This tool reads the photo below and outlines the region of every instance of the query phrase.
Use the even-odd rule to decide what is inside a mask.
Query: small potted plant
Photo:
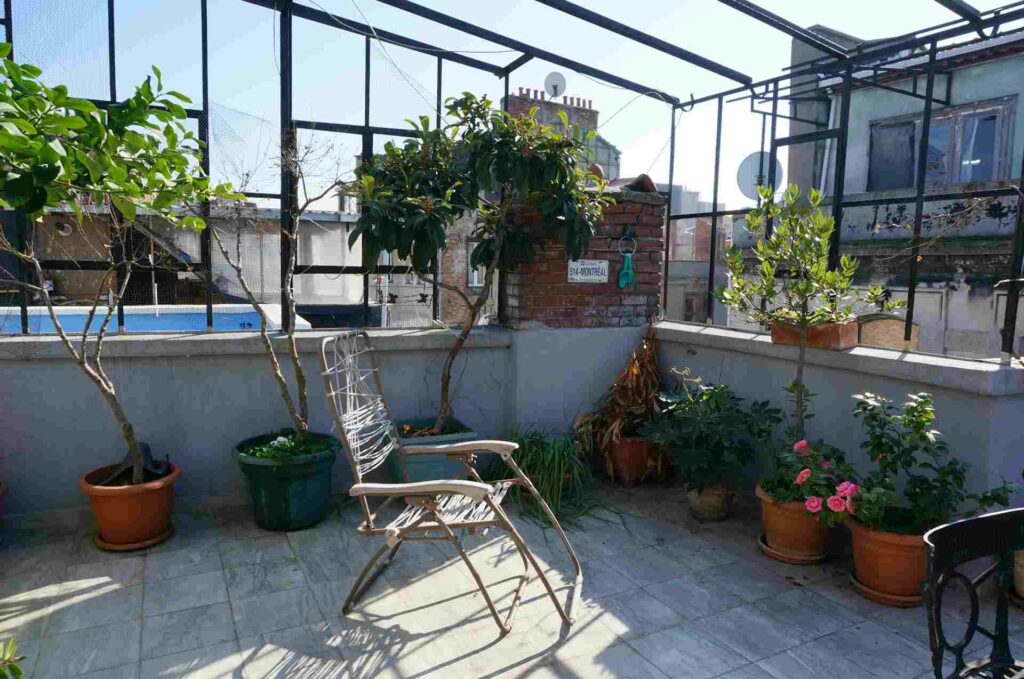
[[[338,451],[338,442],[334,436],[307,432],[299,436],[294,429],[285,429],[278,432],[249,439],[237,445],[239,463],[247,478],[256,524],[265,529],[277,531],[299,530],[318,523],[330,510],[331,486],[331,470]]]
[[[766,444],[781,416],[778,410],[769,407],[767,402],[754,402],[749,410],[742,408],[742,400],[726,385],[701,385],[699,379],[685,378],[682,387],[676,392],[660,396],[661,409],[650,424],[642,428],[641,433],[647,439],[664,446],[672,463],[676,466],[687,486],[687,494],[691,511],[702,520],[714,521],[724,519],[729,513],[735,485],[744,470],[753,459],[759,447]]]
[[[851,505],[851,517],[847,522],[853,536],[854,584],[863,596],[887,605],[912,606],[921,602],[922,584],[926,577],[926,555],[923,533],[959,516],[985,510],[996,505],[1008,506],[1010,494],[1016,491],[1014,484],[1005,482],[999,487],[980,493],[969,493],[965,488],[968,465],[959,459],[949,457],[948,447],[935,427],[934,401],[929,393],[910,394],[900,410],[889,399],[870,393],[857,395],[855,415],[861,419],[868,438],[861,446],[878,466],[864,480]],[[972,505],[969,512],[961,512],[967,502]]]
[[[756,494],[761,503],[763,533],[759,542],[763,553],[772,558],[786,563],[801,564],[817,563],[827,557],[826,546],[829,528],[843,522],[847,516],[852,498],[858,493],[858,486],[850,481],[852,472],[841,451],[821,441],[813,443],[801,438],[789,449],[777,454],[769,472],[762,477],[756,489]]]

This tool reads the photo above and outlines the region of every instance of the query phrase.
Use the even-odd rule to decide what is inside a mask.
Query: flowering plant
[[[794,444],[790,450],[785,450],[776,455],[772,472],[761,479],[761,487],[777,502],[803,502],[806,509],[816,520],[832,526],[843,522],[847,516],[854,511],[853,498],[859,493],[860,487],[851,480],[853,473],[840,450],[821,441],[814,443],[801,439]]]
[[[288,459],[301,456],[310,455],[329,449],[330,445],[324,438],[298,434],[292,429],[288,428],[259,438],[256,443],[242,450],[244,454],[258,458],[275,460],[279,462]]]

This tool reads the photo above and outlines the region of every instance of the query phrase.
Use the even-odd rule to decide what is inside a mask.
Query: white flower
[[[280,446],[288,445],[290,442],[286,437],[280,436],[275,439],[276,440],[271,441],[269,445],[277,447]]]

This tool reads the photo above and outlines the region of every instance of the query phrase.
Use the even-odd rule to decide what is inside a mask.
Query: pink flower
[[[806,455],[809,449],[809,443],[805,440],[800,440],[795,443],[793,447],[794,452],[798,452],[802,455]]]
[[[844,498],[851,498],[855,496],[859,490],[859,486],[850,481],[844,481],[837,486],[837,496]]]
[[[823,505],[823,499],[817,496],[812,496],[805,501],[805,507],[809,512],[817,514],[821,510]]]
[[[837,495],[828,497],[827,505],[830,510],[837,513],[845,510],[847,505],[847,501]]]
[[[847,498],[846,503],[846,510],[851,516],[855,516],[856,514],[853,503],[852,498]]]
[[[795,480],[795,484],[800,485],[806,482],[811,475],[811,470],[806,468],[799,472]]]
[[[830,467],[830,463],[827,460],[823,459],[820,461],[820,465],[822,469],[827,469]]]

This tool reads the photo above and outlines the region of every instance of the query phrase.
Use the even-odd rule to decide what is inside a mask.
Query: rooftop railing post
[[[1008,357],[1016,352],[1015,344],[1016,326],[1018,315],[1021,277],[1024,276],[1024,223],[1024,156],[1022,156],[1021,167],[1021,173],[1018,179],[1018,189],[1016,218],[1013,247],[1006,302],[1002,332],[1001,352]]]
[[[718,97],[716,131],[712,201],[712,212],[709,251],[708,284],[706,307],[706,322],[710,324],[714,323],[714,283],[717,248],[718,203],[721,145],[724,103],[724,96]]]
[[[117,103],[116,72],[116,41],[114,0],[107,0],[106,6],[107,12],[108,81],[108,89],[110,104]],[[124,240],[127,236],[127,226],[122,223],[123,227],[118,235],[120,240],[112,249],[113,262],[117,269],[118,277],[115,281],[114,289],[120,289],[121,277],[129,274],[125,262]],[[117,327],[119,333],[124,332],[125,320],[123,294],[117,298]],[[115,221],[121,221],[123,217],[111,207],[112,227],[116,228]]]
[[[778,101],[779,81],[773,82],[772,95],[771,118],[770,128],[769,141],[770,152],[768,162],[768,185],[774,194],[777,190],[776,183],[778,179],[776,175],[777,163],[776,159],[778,148],[776,144]],[[765,228],[765,238],[771,235],[773,228],[773,218],[769,217],[766,221]]]
[[[19,297],[20,321],[22,334],[29,334],[28,314],[29,292],[27,287],[28,279],[27,269],[25,263],[20,257],[16,257],[16,273],[17,279],[20,284]],[[25,252],[27,241],[27,219],[23,210],[16,208],[13,212],[15,223],[15,231],[16,245],[18,252]],[[44,281],[39,281],[41,286]]]
[[[930,45],[928,58],[924,108],[916,170],[915,185],[915,206],[908,289],[907,309],[904,332],[904,341],[909,343],[912,337],[913,322],[915,307],[916,288],[919,272],[920,245],[923,215],[925,183],[927,178],[927,168],[932,107],[932,100],[934,92],[935,68],[937,49],[937,44],[934,40]]]
[[[201,39],[202,113],[199,120],[199,138],[202,144],[202,170],[209,178],[211,165],[209,78],[208,43],[208,0],[200,0],[201,24],[200,22]],[[200,236],[201,262],[204,281],[204,300],[207,332],[213,332],[213,282],[212,261],[211,206],[210,201],[204,200],[201,205],[202,216],[206,224]]]
[[[436,110],[435,121],[435,127],[440,130],[442,123],[442,111],[443,97],[442,93],[443,71],[443,58],[438,57],[436,68],[436,95],[435,106]],[[432,285],[432,320],[437,321],[440,319],[440,311],[439,288],[438,281],[440,274],[439,259],[435,256],[433,263],[434,275]]]
[[[364,128],[362,136],[361,162],[366,163],[373,157],[373,134],[370,130],[371,110],[371,38],[366,36],[364,42]],[[362,293],[363,327],[368,327],[370,322],[370,306],[369,302],[370,286],[370,278],[369,269],[378,263],[365,261],[365,251],[364,254],[362,282]],[[361,209],[365,210],[365,205]]]
[[[289,310],[285,308],[290,295],[287,271],[290,263],[293,235],[297,235],[297,221],[294,214],[296,197],[295,166],[297,161],[296,130],[293,124],[292,103],[292,0],[279,0],[280,52],[280,133],[281,139],[280,234],[280,292],[282,312],[281,317],[282,331],[291,332],[291,320]]]
[[[673,203],[674,193],[674,178],[676,135],[676,106],[672,105],[670,109],[670,125],[668,187],[669,196],[666,211],[666,219],[664,235],[662,273],[661,307],[663,312],[667,317],[668,307],[669,264],[673,234],[673,225],[672,216],[674,209]]]
[[[833,178],[833,198],[832,213],[834,225],[829,244],[828,265],[830,269],[836,269],[839,263],[841,234],[843,218],[843,207],[845,179],[847,148],[847,139],[849,132],[849,121],[853,82],[853,65],[848,65],[843,78],[842,98],[840,104],[839,131],[836,140],[836,154]]]

